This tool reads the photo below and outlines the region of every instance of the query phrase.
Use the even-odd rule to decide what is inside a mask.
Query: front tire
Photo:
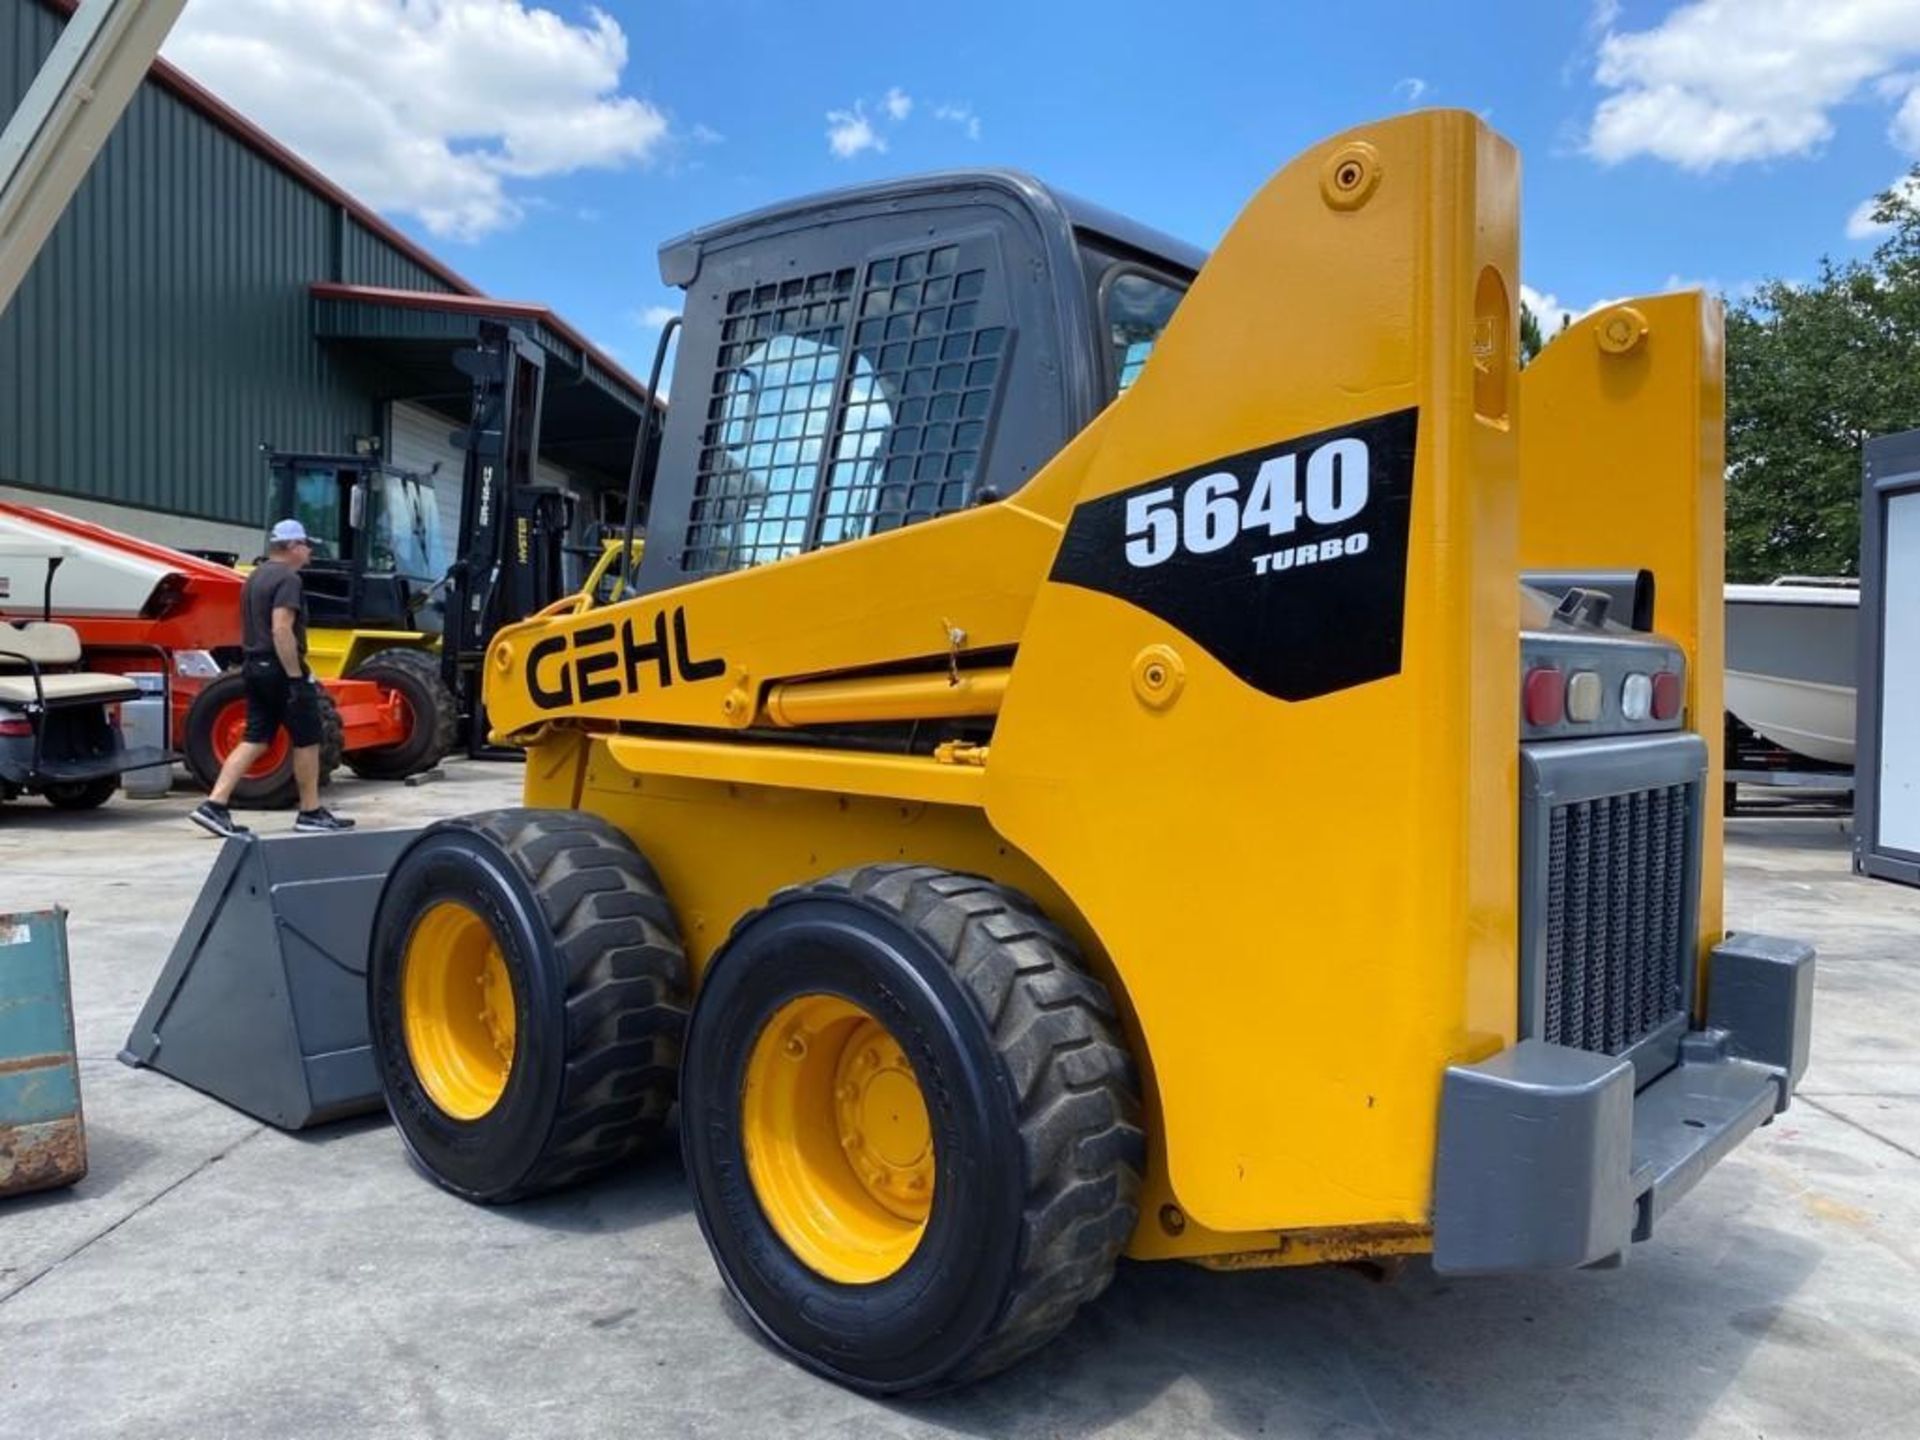
[[[578,812],[507,809],[442,821],[425,830],[394,863],[375,914],[368,983],[372,1043],[390,1113],[412,1158],[437,1184],[470,1200],[499,1204],[588,1178],[632,1157],[659,1137],[671,1105],[686,1013],[687,963],[675,921],[653,869],[620,831],[598,817]]]
[[[1023,895],[987,880],[926,866],[883,864],[852,870],[783,893],[741,923],[707,970],[691,1021],[681,1082],[682,1140],[701,1226],[728,1287],[766,1336],[810,1369],[865,1393],[924,1396],[1011,1365],[1049,1339],[1106,1286],[1135,1223],[1144,1149],[1137,1084],[1108,993],[1082,966],[1072,942]]]

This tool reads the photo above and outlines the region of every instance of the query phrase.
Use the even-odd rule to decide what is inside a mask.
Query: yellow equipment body
[[[1515,359],[1518,163],[1512,148],[1467,114],[1425,113],[1365,128],[1302,155],[1258,194],[1208,261],[1135,384],[1022,490],[1003,502],[615,605],[529,621],[501,632],[491,650],[485,696],[497,737],[528,742],[527,805],[588,809],[613,821],[652,859],[681,912],[696,974],[734,922],[781,885],[873,858],[910,858],[995,876],[1033,895],[1082,945],[1118,998],[1148,1087],[1152,1160],[1130,1253],[1144,1257],[1266,1253],[1297,1262],[1419,1249],[1430,1206],[1441,1074],[1515,1042],[1517,574],[1610,527],[1645,564],[1647,532],[1663,529],[1662,583],[1689,588],[1688,675],[1716,677],[1718,546],[1701,524],[1657,528],[1609,487],[1572,484],[1562,461],[1590,447],[1597,465],[1630,450],[1650,496],[1717,514],[1718,318],[1697,294],[1645,302],[1657,320],[1638,355],[1608,356],[1577,330],[1523,377]],[[1406,562],[1404,664],[1397,675],[1297,704],[1251,689],[1191,638],[1130,603],[1049,576],[1075,508],[1224,456],[1405,411],[1419,415]],[[732,740],[727,732],[792,724],[810,710],[844,720],[995,713],[992,746],[915,758]],[[1556,412],[1530,472],[1523,420],[1536,380]],[[1703,907],[1701,946],[1720,933]]]
[[[421,1168],[456,1194],[495,1204],[606,1170],[657,1140],[673,1106],[700,1227],[732,1295],[775,1346],[830,1378],[877,1394],[925,1395],[1013,1364],[1103,1291],[1121,1254],[1233,1269],[1430,1254],[1448,1274],[1581,1267],[1617,1258],[1743,1137],[1784,1108],[1806,1062],[1814,952],[1804,943],[1723,931],[1719,887],[1722,386],[1719,308],[1696,293],[1623,302],[1571,326],[1523,371],[1517,352],[1519,164],[1513,149],[1471,114],[1424,111],[1348,132],[1296,158],[1257,194],[1210,256],[1008,171],[922,177],[777,206],[667,243],[661,271],[689,300],[657,470],[636,464],[630,505],[647,504],[646,557],[494,635],[481,669],[491,739],[525,750],[524,805],[430,825],[391,862],[370,927],[368,1028],[389,1109]]]

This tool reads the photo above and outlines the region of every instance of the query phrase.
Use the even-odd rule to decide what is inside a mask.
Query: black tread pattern
[[[319,783],[323,786],[330,784],[333,774],[341,765],[344,752],[344,726],[337,705],[323,684],[318,684],[316,696],[322,731],[319,758]],[[293,803],[297,798],[297,785],[290,797],[285,803]]]
[[[366,779],[398,779],[432,769],[452,750],[458,736],[458,702],[445,683],[439,657],[433,653],[403,646],[377,651],[352,671],[349,678],[369,680],[390,685],[394,682],[384,679],[381,671],[402,673],[412,680],[418,692],[431,697],[427,724],[431,738],[412,736],[398,744],[349,754],[345,761],[356,774]],[[420,705],[410,698],[416,722],[420,724]]]
[[[472,814],[453,822],[488,837],[510,858],[533,889],[565,970],[566,1054],[563,1087],[543,1153],[504,1201],[575,1183],[629,1160],[659,1137],[676,1096],[679,1060],[689,1006],[689,971],[680,933],[656,872],[622,832],[598,816],[575,811],[513,808]]]
[[[1019,1246],[1019,1272],[1011,1297],[981,1346],[941,1387],[975,1379],[1008,1366],[1048,1341],[1111,1282],[1118,1256],[1135,1227],[1145,1148],[1138,1080],[1107,988],[1086,970],[1075,943],[1020,892],[984,878],[921,864],[876,864],[840,872],[804,888],[838,895],[878,908],[918,934],[940,953],[980,1009],[1015,1089],[1028,1185]]]

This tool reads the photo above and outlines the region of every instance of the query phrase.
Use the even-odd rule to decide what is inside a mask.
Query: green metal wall
[[[266,495],[257,445],[316,450],[343,449],[351,436],[380,430],[374,383],[313,338],[307,286],[320,280],[446,291],[445,282],[152,81],[144,84],[0,323],[0,482],[244,525],[261,523]],[[0,0],[0,117],[11,113],[56,39],[62,20],[40,0]]]

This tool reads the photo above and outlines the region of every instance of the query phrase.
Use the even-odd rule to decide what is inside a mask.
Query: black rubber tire
[[[213,728],[217,716],[227,705],[245,700],[244,675],[235,669],[210,680],[195,698],[188,712],[182,749],[187,766],[202,789],[210,791],[219,774],[222,759],[215,751]],[[234,808],[283,809],[298,803],[298,790],[290,752],[267,776],[242,778],[229,802]],[[333,699],[322,684],[316,697],[322,726],[319,773],[320,785],[327,786],[341,762],[343,746],[343,723]]]
[[[471,1201],[501,1203],[589,1178],[636,1155],[659,1138],[672,1105],[687,1014],[688,967],[677,924],[652,867],[619,830],[597,816],[571,811],[504,809],[439,822],[421,833],[394,863],[374,918],[368,989],[372,1042],[390,1113],[414,1162],[439,1185]],[[417,1078],[404,1038],[401,986],[404,951],[414,926],[432,903],[457,899],[484,915],[505,958],[516,1008],[515,1050],[505,1090],[490,1112],[472,1121],[457,1120],[434,1104]]]
[[[50,805],[57,809],[68,811],[84,811],[98,808],[108,802],[120,787],[119,776],[108,776],[85,781],[64,782],[48,785],[42,792]]]
[[[372,681],[402,693],[414,718],[414,725],[407,738],[397,744],[347,752],[345,762],[360,778],[380,780],[400,779],[432,769],[452,750],[458,734],[458,703],[444,682],[438,656],[418,649],[392,648],[375,653],[351,672],[349,678]]]
[[[1050,1339],[1106,1287],[1135,1222],[1145,1153],[1137,1080],[1107,990],[1085,970],[1071,941],[1022,894],[988,880],[928,866],[879,863],[785,891],[740,923],[706,972],[691,1020],[681,1080],[681,1138],[702,1230],[730,1291],[772,1342],[812,1370],[867,1394],[926,1396],[1011,1365]],[[741,1134],[741,1095],[747,1060],[764,1025],[790,999],[819,992],[851,998],[887,1026],[915,1064],[935,1138],[936,1174],[932,1212],[913,1256],[893,1275],[849,1286],[824,1278],[796,1257],[767,1221],[753,1190]]]

